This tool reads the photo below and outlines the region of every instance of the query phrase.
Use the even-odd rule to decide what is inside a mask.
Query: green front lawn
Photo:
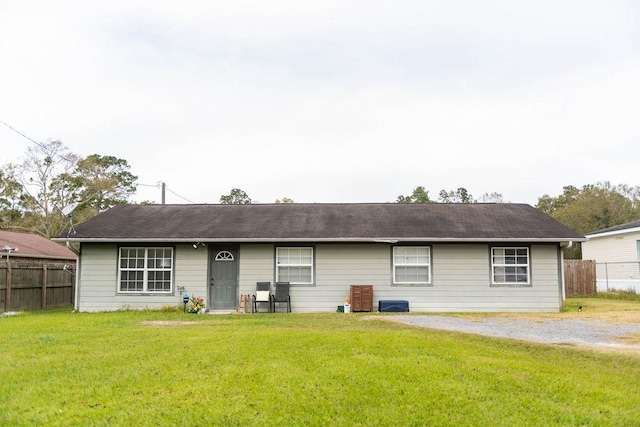
[[[318,314],[190,315],[181,313],[131,312],[84,314],[56,311],[0,317],[0,425],[11,425],[465,425],[640,425],[640,357],[601,353],[583,349],[532,344],[409,327],[361,314],[324,313]]]

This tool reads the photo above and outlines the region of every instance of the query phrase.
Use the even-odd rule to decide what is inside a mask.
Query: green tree
[[[398,196],[396,203],[431,203],[428,192],[423,186],[419,186],[415,188],[410,196],[406,196],[402,195]]]
[[[476,201],[466,188],[461,187],[456,190],[447,191],[442,189],[439,194],[439,202],[444,203],[475,203]]]
[[[130,196],[135,194],[137,177],[130,172],[130,167],[127,161],[113,156],[105,156],[93,154],[77,162],[77,166],[72,176],[63,177],[62,188],[66,182],[69,188],[75,187],[78,194],[78,200],[97,214],[116,205],[127,203]]]
[[[74,202],[78,206],[74,214],[74,223],[81,222],[114,205],[127,202],[128,197],[134,193],[136,177],[129,172],[129,166],[126,161],[112,156],[103,156],[95,154],[82,158],[71,152],[59,140],[42,144],[38,143],[27,149],[25,160],[19,165],[9,164],[0,171],[0,227],[37,233],[49,238],[62,233],[69,225],[69,221],[60,211]]]
[[[251,204],[251,198],[247,194],[247,193],[240,189],[235,188],[231,190],[230,195],[224,195],[220,197],[220,204]]]
[[[569,227],[581,233],[587,233],[640,219],[640,206],[638,197],[639,191],[638,187],[631,187],[624,185],[614,186],[607,182],[601,182],[596,184],[586,185],[579,189],[572,186],[565,187],[562,195],[555,197],[545,195],[539,198],[537,208],[547,213]]]
[[[640,188],[623,185],[613,186],[608,181],[590,185],[586,185],[581,188],[570,186],[564,187],[561,195],[553,197],[546,194],[539,198],[536,207],[569,227],[583,234],[622,224],[640,219]],[[567,258],[581,258],[581,248],[577,245],[572,250],[566,253]]]
[[[553,197],[546,194],[538,198],[537,208],[548,214],[553,216],[553,213],[557,211],[565,208],[575,201],[579,196],[582,191],[578,188],[570,185],[563,187],[563,192],[560,196]]]
[[[23,215],[23,211],[21,207],[20,199],[22,191],[22,186],[17,180],[15,174],[15,167],[8,165],[0,170],[0,229],[9,229],[19,221]]]

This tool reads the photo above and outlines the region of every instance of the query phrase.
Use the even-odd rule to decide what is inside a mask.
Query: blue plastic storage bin
[[[409,312],[409,302],[405,300],[379,300],[378,307],[378,312]]]

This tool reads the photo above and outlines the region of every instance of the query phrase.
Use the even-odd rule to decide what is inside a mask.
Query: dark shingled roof
[[[76,233],[70,236],[71,241],[89,242],[94,241],[141,241],[262,242],[296,241],[300,242],[341,241],[479,241],[547,241],[552,242],[583,241],[584,237],[535,208],[525,204],[409,204],[387,203],[351,204],[294,204],[204,205],[120,205],[76,226]],[[66,235],[56,240],[66,240]]]

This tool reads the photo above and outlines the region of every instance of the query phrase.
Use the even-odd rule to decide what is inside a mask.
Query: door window
[[[216,261],[233,261],[234,259],[234,257],[232,253],[228,251],[221,251],[216,255],[215,260]]]

